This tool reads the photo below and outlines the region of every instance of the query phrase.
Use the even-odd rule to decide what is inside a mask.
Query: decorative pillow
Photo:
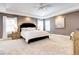
[[[33,28],[29,27],[27,28],[21,28],[22,31],[32,31],[37,29],[35,28]]]

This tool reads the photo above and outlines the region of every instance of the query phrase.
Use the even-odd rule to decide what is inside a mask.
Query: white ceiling
[[[79,4],[77,3],[45,3],[43,4],[44,8],[42,9],[40,9],[40,3],[0,3],[0,12],[2,12],[7,13],[20,15],[24,16],[28,16],[38,18],[43,18],[41,19],[46,18],[47,18],[58,15],[63,14],[70,12],[71,12],[79,10]]]

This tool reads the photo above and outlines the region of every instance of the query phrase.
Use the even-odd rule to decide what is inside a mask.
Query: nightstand
[[[20,32],[16,31],[18,32],[12,32],[12,39],[15,40],[16,39],[20,39]]]

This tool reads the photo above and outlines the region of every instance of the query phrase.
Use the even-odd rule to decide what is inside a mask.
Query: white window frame
[[[11,17],[3,16],[3,39],[7,39],[8,38],[8,34],[7,30],[10,30],[12,29],[7,29],[6,31],[6,29],[8,26],[6,28],[6,23],[7,21],[5,20],[12,18],[10,19],[16,20],[16,25],[14,29],[16,30],[17,28],[17,17]],[[14,30],[13,29],[13,31],[14,31]]]
[[[45,22],[44,26],[45,24],[45,31],[51,32],[50,31],[50,20],[46,20],[43,22]]]
[[[44,25],[43,20],[38,19],[37,22],[37,27],[38,29],[43,31],[44,29]]]

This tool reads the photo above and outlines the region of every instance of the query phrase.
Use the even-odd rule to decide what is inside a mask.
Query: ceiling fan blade
[[[52,4],[40,3],[40,6],[39,4],[38,10],[41,10],[46,9],[52,6],[50,5]]]

